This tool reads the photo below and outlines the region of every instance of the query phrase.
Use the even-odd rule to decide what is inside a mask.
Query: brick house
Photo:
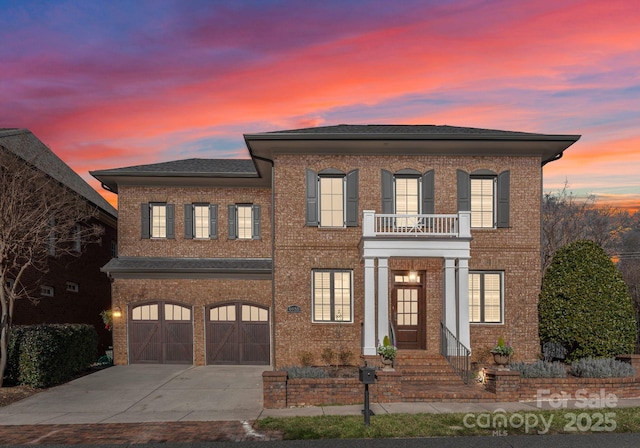
[[[23,325],[49,323],[84,323],[93,325],[97,329],[99,340],[99,353],[104,353],[112,343],[111,333],[106,328],[99,313],[111,307],[111,290],[110,279],[99,269],[116,255],[117,243],[117,211],[104,198],[58,157],[30,131],[25,129],[0,129],[0,150],[8,151],[73,191],[97,208],[98,214],[92,223],[97,223],[105,229],[100,244],[88,244],[78,258],[67,255],[49,258],[48,271],[43,277],[34,271],[26,271],[23,281],[40,287],[41,292],[37,305],[26,299],[18,299],[15,303],[13,325]]]
[[[560,158],[579,135],[553,135],[442,126],[404,125],[340,125],[244,135],[251,160],[194,159],[91,172],[105,188],[119,194],[119,254],[102,269],[113,278],[113,307],[123,311],[123,318],[114,323],[115,362],[121,364],[139,362],[213,364],[270,364],[276,368],[308,361],[321,365],[329,351],[356,365],[360,355],[374,359],[378,342],[388,335],[402,352],[440,356],[459,346],[479,353],[491,347],[500,335],[512,343],[518,359],[534,359],[538,352],[537,304],[541,281],[540,230],[543,165]]]

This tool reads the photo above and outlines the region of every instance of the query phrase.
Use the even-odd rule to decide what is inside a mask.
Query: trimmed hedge
[[[615,265],[600,246],[591,241],[581,240],[567,245],[557,251],[544,277],[539,302],[539,335],[542,343],[549,342],[558,343],[567,349],[566,359],[570,361],[588,357],[611,357],[621,354],[633,353],[636,337],[635,313],[628,289]]]
[[[19,326],[12,328],[9,346],[9,353],[7,375],[9,381],[34,387],[49,387],[59,384],[88,369],[97,360],[97,352],[98,338],[95,328],[91,325],[79,324],[44,324],[29,326]]]

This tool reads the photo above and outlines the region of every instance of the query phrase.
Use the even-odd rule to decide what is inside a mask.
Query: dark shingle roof
[[[407,135],[454,135],[517,136],[536,135],[531,133],[487,129],[466,127],[460,127],[444,125],[381,125],[377,124],[373,125],[355,125],[342,124],[338,125],[266,132],[265,134],[348,134],[377,135],[381,134],[386,135],[400,134]]]
[[[115,208],[74,171],[67,165],[30,131],[26,129],[0,129],[0,145],[27,162],[77,193],[113,217],[117,217],[117,212]]]
[[[272,260],[265,258],[175,258],[153,257],[119,257],[111,260],[101,270],[116,278],[125,276],[142,278],[149,277],[208,277],[238,275],[236,276],[270,276],[272,269]]]
[[[209,159],[193,158],[189,159],[150,164],[103,170],[90,172],[94,175],[121,175],[144,176],[162,175],[163,176],[194,176],[217,177],[215,176],[226,177],[230,176],[237,177],[256,177],[257,173],[252,159]]]

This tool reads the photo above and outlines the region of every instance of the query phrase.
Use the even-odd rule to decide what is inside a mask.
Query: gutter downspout
[[[271,339],[273,343],[272,346],[272,360],[273,370],[277,371],[276,360],[276,336],[275,328],[276,324],[275,301],[275,198],[274,185],[275,179],[274,164],[273,160],[254,155],[252,155],[253,158],[259,160],[267,162],[271,164],[271,254],[272,264],[271,273],[272,289],[271,293],[272,297],[271,316]]]

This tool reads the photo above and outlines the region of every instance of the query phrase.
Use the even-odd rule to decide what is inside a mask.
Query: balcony
[[[460,212],[456,214],[418,214],[414,215],[398,214],[376,214],[375,211],[365,210],[363,218],[363,237],[393,236],[398,237],[424,237],[447,238],[470,238],[470,212]]]

